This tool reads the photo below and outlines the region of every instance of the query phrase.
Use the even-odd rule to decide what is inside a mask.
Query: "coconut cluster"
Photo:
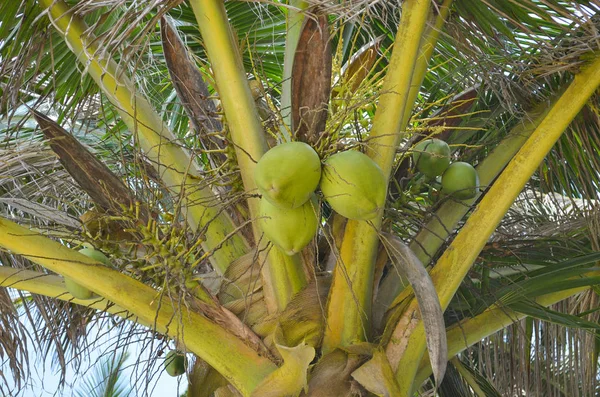
[[[446,195],[451,196],[460,200],[466,200],[474,198],[479,193],[479,178],[476,170],[469,164],[465,162],[457,162],[451,163],[450,149],[447,143],[441,140],[433,138],[424,140],[415,146],[413,154],[413,162],[416,166],[417,170],[429,178],[436,178],[441,176],[441,192]]]
[[[258,162],[255,172],[255,182],[262,196],[259,208],[259,224],[266,237],[290,256],[299,252],[312,240],[317,232],[320,220],[319,204],[315,192],[319,185],[324,197],[335,211],[347,218],[357,220],[368,220],[376,217],[385,204],[386,184],[385,177],[380,167],[366,155],[356,151],[344,151],[331,156],[322,165],[318,155],[309,145],[301,142],[292,142],[279,145],[268,151]]]

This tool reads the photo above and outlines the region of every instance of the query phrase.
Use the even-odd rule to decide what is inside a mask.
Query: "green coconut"
[[[164,364],[166,372],[171,376],[176,377],[184,374],[186,365],[186,356],[177,351],[173,350],[166,355]]]
[[[287,209],[298,208],[307,202],[317,187],[321,176],[321,163],[318,155],[310,146],[302,142],[291,142],[276,146],[263,155],[255,168],[255,181],[260,192],[270,203],[280,208]]]
[[[69,293],[75,298],[84,300],[93,299],[99,297],[97,295],[87,288],[77,283],[69,277],[64,278],[66,288]],[[84,244],[84,248],[80,249],[78,252],[93,259],[104,264],[109,265],[109,260],[102,252],[95,249],[89,244]]]
[[[465,200],[473,198],[479,193],[479,180],[477,172],[474,167],[467,163],[463,162],[455,162],[449,166],[442,176],[441,185],[442,183],[442,193],[453,197],[460,200]]]
[[[72,280],[71,278],[65,277],[64,280],[67,291],[76,299],[87,300],[97,298],[97,296],[94,292],[79,284]]]
[[[413,153],[413,161],[420,172],[429,177],[432,178],[443,174],[450,164],[450,149],[447,143],[441,140],[433,138],[435,139],[427,139],[422,141],[415,146]]]
[[[80,251],[78,252],[106,265],[109,265],[110,263],[109,259],[100,251],[95,249],[89,245],[85,247],[79,250]]]
[[[320,185],[322,193],[327,201],[335,211],[346,218],[358,220],[366,220],[374,218],[385,204],[386,188],[386,179],[380,167],[366,155],[357,151],[344,151],[336,154],[328,158],[324,164]]]
[[[293,255],[301,251],[314,237],[317,231],[319,223],[319,207],[317,201],[313,194],[313,198],[300,207],[291,209],[282,209],[273,205],[263,196],[260,202],[259,217],[259,224],[265,235],[268,239],[280,248],[288,255]]]

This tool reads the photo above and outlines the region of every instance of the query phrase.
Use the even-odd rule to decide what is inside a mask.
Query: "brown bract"
[[[327,117],[327,110],[331,87],[331,75],[332,59],[329,26],[326,14],[322,14],[315,18],[307,18],[299,38],[294,60],[292,75],[292,130],[298,140],[311,144],[316,143],[325,129]]]

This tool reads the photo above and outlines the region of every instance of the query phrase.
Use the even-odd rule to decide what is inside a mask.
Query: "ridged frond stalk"
[[[411,86],[405,106],[401,125],[404,129],[409,121],[430,61],[438,41],[439,36],[448,17],[453,0],[444,0],[443,4],[438,8],[432,7],[430,18],[431,23],[427,27],[420,46],[418,59],[415,65],[411,83]],[[398,272],[394,272],[389,273],[380,286],[379,293],[376,304],[382,306],[387,309],[395,297],[399,294],[406,282],[402,280]],[[427,263],[426,259],[417,254],[421,251],[419,247],[420,242],[417,237],[411,244],[410,247],[422,263]],[[426,227],[422,229],[426,234],[430,229]]]
[[[134,84],[117,65],[114,60],[102,57],[94,38],[83,21],[71,12],[68,6],[61,0],[39,0],[40,4],[47,9],[50,19],[90,75],[117,109],[123,120],[136,137],[145,153],[151,161],[161,179],[174,195],[181,196],[184,213],[190,226],[195,230],[207,226],[206,241],[202,244],[205,250],[212,253],[211,262],[222,273],[232,261],[246,252],[247,248],[246,243],[240,235],[234,233],[235,227],[231,219],[223,212],[219,212],[219,201],[209,187],[204,185],[194,162],[178,143],[175,137],[147,100],[137,92]],[[214,252],[211,251],[222,244],[221,248]],[[231,234],[226,243],[222,243]]]
[[[593,61],[582,68],[564,93],[551,109],[489,190],[452,243],[440,258],[430,274],[437,289],[441,305],[445,310],[460,284],[492,233],[543,159],[600,84],[600,57],[596,56]],[[407,323],[407,319],[418,318],[418,305],[414,299],[405,311],[392,335],[386,351],[389,360],[396,372],[397,380],[406,395],[410,395],[418,364],[421,360],[425,351],[425,334],[421,320],[416,326],[414,320]]]
[[[152,324],[156,331],[170,336],[182,341],[188,350],[198,355],[226,378],[245,395],[249,395],[265,376],[277,368],[275,364],[260,355],[226,330],[198,314],[187,310],[184,304],[179,311],[167,300],[162,300],[159,292],[139,282],[103,265],[88,257],[43,236],[4,219],[0,219],[0,246],[14,254],[20,255],[52,271],[69,277],[79,284],[93,291],[138,317],[141,324]]]
[[[257,162],[267,149],[265,135],[250,90],[238,46],[228,21],[223,2],[219,0],[192,0],[190,3],[195,14],[214,75],[219,95],[226,117],[232,141],[235,145],[238,164],[246,192],[257,193],[254,177],[254,170]],[[296,256],[290,257],[282,253],[276,246],[269,250],[266,264],[262,268],[261,273],[267,306],[271,312],[284,309],[294,294],[307,284],[300,257]],[[248,203],[252,220],[257,218],[259,199],[250,196]],[[253,222],[255,240],[260,242],[262,233],[257,223]]]
[[[323,349],[329,351],[335,348],[366,340],[370,327],[374,265],[378,244],[378,230],[381,224],[379,216],[375,222],[348,221],[344,235],[329,297],[327,319],[327,325]],[[405,109],[420,44],[429,13],[430,1],[420,0],[405,0],[402,5],[402,15],[391,58],[388,68],[372,130],[368,142],[368,155],[378,163],[388,179],[391,172],[397,146],[403,133],[402,121],[403,109]]]

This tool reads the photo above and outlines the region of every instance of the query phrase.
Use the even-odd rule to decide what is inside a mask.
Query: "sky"
[[[187,389],[187,381],[185,375],[175,378],[170,376],[163,370],[162,362],[158,362],[150,371],[143,371],[150,354],[150,349],[144,347],[143,342],[135,342],[127,346],[128,358],[123,366],[125,374],[124,380],[133,383],[137,381],[138,392],[134,391],[130,397],[143,396],[146,385],[145,378],[150,375],[150,381],[147,395],[161,397],[177,397]],[[29,348],[31,377],[28,381],[27,387],[18,394],[13,394],[24,397],[46,397],[55,396],[59,397],[78,396],[73,392],[80,387],[83,379],[88,375],[88,380],[93,374],[93,370],[82,376],[76,377],[74,372],[70,367],[67,371],[66,376],[67,385],[63,389],[59,390],[60,371],[58,367],[52,368],[49,360],[44,361],[40,355],[35,354],[31,344]],[[90,331],[88,339],[97,338],[96,343],[99,347],[90,351],[90,355],[81,368],[89,368],[89,362],[96,363],[103,353],[115,351],[113,345],[117,330],[95,329]],[[0,370],[8,380],[12,381],[10,369],[2,365]],[[136,368],[136,360],[140,360],[142,364]],[[27,325],[28,331],[31,331],[31,327]],[[167,350],[161,357],[165,357]]]

